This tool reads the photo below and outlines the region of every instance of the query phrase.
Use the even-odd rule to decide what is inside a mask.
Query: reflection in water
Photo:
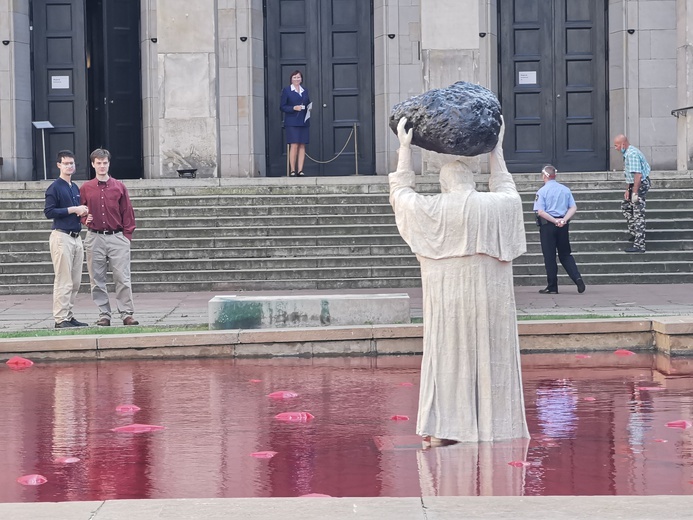
[[[541,381],[536,389],[537,417],[539,426],[543,435],[553,438],[563,437],[568,438],[573,436],[577,423],[576,411],[577,391],[569,380],[563,379]]]
[[[420,357],[243,360],[218,359],[39,363],[24,371],[0,370],[5,407],[0,417],[0,498],[1,502],[213,497],[289,497],[312,493],[342,496],[682,494],[693,493],[693,431],[667,428],[667,421],[693,420],[692,363],[637,355],[624,358],[610,354],[594,354],[588,359],[555,354],[523,356],[523,378],[531,442],[463,444],[424,450],[415,434],[415,421],[391,421],[392,415],[416,416]],[[134,423],[161,425],[165,430],[140,434],[114,433],[112,429]],[[308,423],[289,423],[275,420],[277,413],[307,411],[316,417]],[[46,476],[49,482],[35,488],[18,485],[16,477],[36,473]],[[117,404],[133,403],[142,409],[129,415],[116,413]],[[270,399],[267,395],[280,389],[298,393],[293,399]],[[55,461],[61,457],[77,457],[82,460],[71,465]],[[277,455],[263,459],[249,455],[270,450]],[[510,461],[528,461],[528,466],[509,466]]]
[[[462,443],[443,447],[417,451],[417,458],[422,496],[523,496],[525,468],[510,466],[509,461],[526,461],[529,439],[519,439],[514,441],[471,443]]]

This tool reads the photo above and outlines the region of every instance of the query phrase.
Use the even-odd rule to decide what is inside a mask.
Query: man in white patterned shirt
[[[646,196],[651,186],[650,177],[650,167],[641,151],[630,144],[625,135],[617,135],[614,140],[614,148],[622,153],[624,158],[624,174],[628,187],[624,193],[624,199],[621,204],[621,210],[627,222],[633,245],[624,251],[628,253],[642,253],[646,252],[645,243],[645,233],[646,227],[645,218]]]

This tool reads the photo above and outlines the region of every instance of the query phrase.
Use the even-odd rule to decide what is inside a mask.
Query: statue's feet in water
[[[459,441],[447,439],[443,439],[432,436],[424,436],[423,441],[424,447],[439,447],[452,445],[458,443]]]

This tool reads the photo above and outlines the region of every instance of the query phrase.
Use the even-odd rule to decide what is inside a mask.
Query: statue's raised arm
[[[499,131],[498,142],[490,154],[490,168],[489,191],[494,192],[517,192],[515,184],[511,174],[509,173],[504,159],[503,148],[502,148],[505,130],[504,118],[501,114],[501,126]]]

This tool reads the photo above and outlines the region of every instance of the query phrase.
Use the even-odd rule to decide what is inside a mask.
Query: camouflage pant
[[[649,177],[641,181],[638,193],[639,200],[634,204],[629,200],[623,200],[621,204],[621,210],[627,222],[629,232],[634,238],[634,242],[633,246],[640,249],[645,249],[645,242],[646,224],[645,220],[646,196],[650,188],[651,184]]]

